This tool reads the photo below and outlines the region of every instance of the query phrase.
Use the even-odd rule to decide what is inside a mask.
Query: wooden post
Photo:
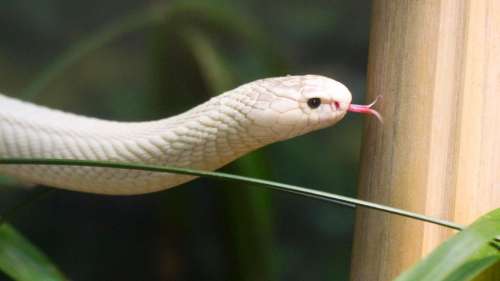
[[[385,119],[383,126],[374,119],[368,120],[363,143],[359,189],[360,198],[466,224],[492,209],[500,207],[500,0],[428,0],[415,1],[374,0],[368,74],[368,100],[383,94],[383,103],[378,107]],[[359,208],[357,212],[353,258],[352,280],[390,280],[415,263],[450,235],[451,231],[429,224]]]

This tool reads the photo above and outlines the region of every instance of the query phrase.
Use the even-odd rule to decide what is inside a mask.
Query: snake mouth
[[[372,106],[376,104],[379,99],[383,97],[379,95],[373,102],[367,105],[350,104],[347,111],[352,112],[364,114],[373,115],[382,123],[383,123],[383,119],[379,112],[371,108]]]

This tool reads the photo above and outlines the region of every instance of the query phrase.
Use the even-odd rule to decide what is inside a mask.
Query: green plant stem
[[[224,180],[257,184],[271,189],[304,196],[350,207],[358,206],[381,211],[427,222],[443,226],[457,230],[462,230],[464,226],[448,221],[400,209],[349,197],[292,185],[260,179],[218,172],[213,172],[184,168],[175,167],[128,163],[123,163],[104,161],[76,160],[64,159],[31,159],[9,158],[0,158],[0,164],[7,165],[42,165],[65,166],[80,166],[97,167],[119,169],[138,170],[156,172],[181,174]]]

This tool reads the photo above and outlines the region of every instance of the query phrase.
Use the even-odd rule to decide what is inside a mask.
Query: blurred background
[[[363,102],[368,45],[370,1],[319,0],[315,1],[261,0],[148,1],[116,0],[99,1],[29,0],[2,0],[0,6],[0,92],[60,109],[97,117],[128,121],[159,119],[181,112],[239,84],[260,78],[290,74],[321,74],[343,82],[353,93],[355,102]],[[131,197],[100,196],[57,190],[18,210],[10,222],[34,244],[44,251],[71,280],[348,280],[352,239],[354,210],[285,193],[266,191],[260,187],[200,179],[163,192]],[[223,171],[273,180],[355,197],[363,117],[349,115],[336,126],[288,141],[274,144],[249,155],[222,169]],[[0,190],[0,209],[4,211],[33,197],[42,187],[27,189],[3,178]],[[0,274],[0,281],[10,279]]]

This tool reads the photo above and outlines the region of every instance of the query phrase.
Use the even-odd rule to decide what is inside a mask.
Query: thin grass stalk
[[[10,158],[0,158],[0,165],[38,165],[61,166],[75,166],[96,167],[117,169],[136,170],[164,173],[170,173],[188,175],[213,179],[255,184],[270,189],[299,195],[349,207],[362,207],[375,210],[406,217],[446,227],[456,230],[461,230],[465,227],[453,222],[420,214],[413,212],[362,200],[340,195],[289,184],[231,174],[219,172],[215,172],[169,166],[165,166],[105,161],[77,160],[69,159],[32,159]]]

